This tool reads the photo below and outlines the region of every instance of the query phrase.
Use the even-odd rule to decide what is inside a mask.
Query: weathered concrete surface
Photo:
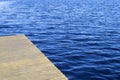
[[[0,80],[67,80],[67,78],[52,64],[45,55],[36,48],[24,35],[18,35],[14,36],[10,36],[0,37]]]

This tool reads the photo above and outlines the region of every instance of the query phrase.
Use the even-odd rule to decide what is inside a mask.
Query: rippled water
[[[5,35],[20,34],[25,34],[38,48],[42,50],[47,57],[70,79],[68,80],[120,80],[120,5],[120,1],[118,0],[8,0],[3,0],[1,1],[0,2],[0,34],[1,36]]]

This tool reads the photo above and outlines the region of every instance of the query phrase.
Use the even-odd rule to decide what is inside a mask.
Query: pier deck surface
[[[0,37],[0,80],[67,80],[67,79],[57,67],[55,67],[51,61],[37,48],[33,45],[31,41],[29,41],[29,39],[23,35],[16,35],[14,36],[6,36]]]

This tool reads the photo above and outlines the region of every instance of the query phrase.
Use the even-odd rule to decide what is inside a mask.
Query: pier
[[[68,80],[65,76],[51,61],[36,47],[26,36],[22,35],[16,35],[12,36],[4,36],[0,37],[0,80]]]

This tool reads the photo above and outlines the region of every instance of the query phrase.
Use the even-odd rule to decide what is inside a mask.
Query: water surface
[[[0,35],[2,36],[7,35],[20,34],[24,34],[51,60],[69,79],[70,80],[120,80],[120,5],[120,1],[118,0],[84,0],[1,0],[0,3]]]

